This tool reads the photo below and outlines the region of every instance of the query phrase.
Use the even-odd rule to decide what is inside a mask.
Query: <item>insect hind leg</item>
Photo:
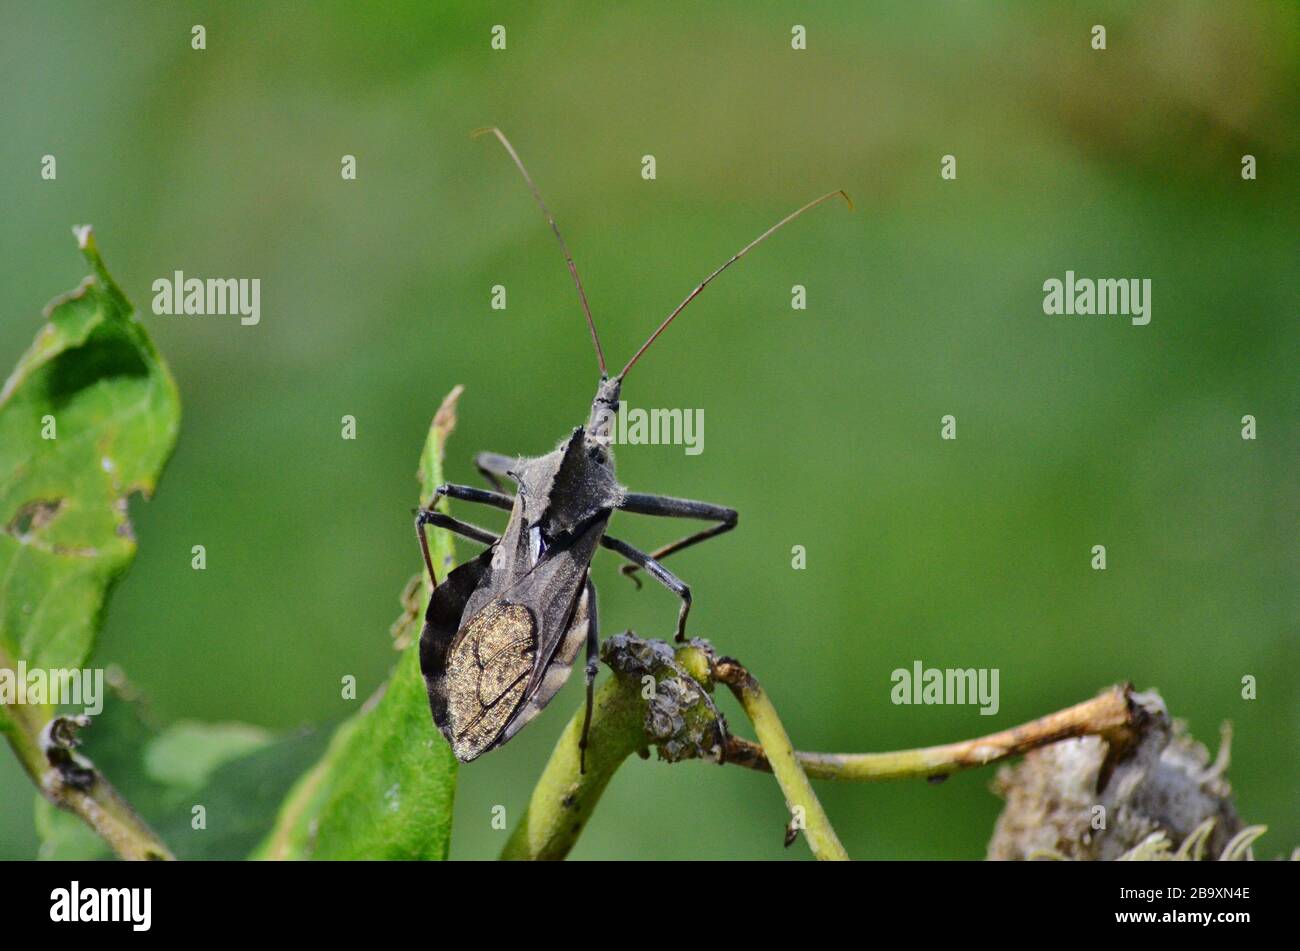
[[[586,684],[586,699],[583,726],[579,742],[580,758],[580,774],[585,774],[585,756],[588,745],[590,725],[592,719],[594,700],[594,683],[598,671],[599,653],[599,641],[596,604],[596,592],[593,584],[588,580],[587,591],[589,601],[585,672]]]
[[[474,456],[474,465],[481,475],[499,492],[505,492],[505,487],[499,479],[503,476],[507,476],[510,469],[514,468],[519,459],[494,452],[480,452]]]

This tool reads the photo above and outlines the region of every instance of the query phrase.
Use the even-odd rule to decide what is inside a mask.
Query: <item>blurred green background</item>
[[[1300,839],[1300,652],[1297,648],[1297,213],[1298,15],[1293,3],[561,4],[6,3],[1,34],[0,362],[7,371],[37,331],[41,306],[84,274],[68,226],[93,221],[107,262],[171,363],[185,400],[181,440],[155,500],[132,504],[141,554],[110,603],[96,661],[120,663],[163,718],[237,719],[279,729],[346,716],[338,678],[354,673],[364,697],[387,676],[398,593],[420,561],[411,526],[415,463],[431,413],[454,383],[466,384],[447,477],[474,483],[473,451],[540,454],[584,418],[596,381],[592,354],[565,267],[523,184],[496,143],[467,135],[486,123],[503,127],[529,165],[574,251],[612,363],[620,363],[700,278],[787,211],[836,186],[850,191],[858,211],[826,205],[779,234],[707,291],[632,373],[624,394],[635,405],[704,408],[705,452],[641,445],[619,450],[620,476],[629,487],[727,503],[742,511],[740,529],[671,562],[696,592],[692,631],[744,660],[767,686],[801,748],[876,751],[972,737],[1071,704],[1120,679],[1155,687],[1213,750],[1221,720],[1237,727],[1230,775],[1243,818],[1271,826],[1256,855],[1286,854]],[[772,778],[737,769],[631,761],[615,778],[574,857],[804,858],[803,847],[782,850],[782,799]],[[982,769],[941,784],[821,785],[825,805],[853,857],[980,858],[1000,806]],[[505,838],[489,824],[496,803],[515,819],[582,689],[577,675],[541,718],[504,748],[461,770],[452,856],[491,857]],[[262,279],[262,322],[152,316],[150,282],[174,272]],[[914,662],[1001,669],[1001,711],[891,705],[889,673]],[[1154,319],[1045,317],[1041,283],[1070,269],[1082,276],[1151,278]],[[677,602],[654,584],[637,592],[606,554],[596,564],[603,630],[669,636]],[[0,859],[33,857],[32,788],[9,755],[0,756]],[[619,514],[612,530],[647,549],[682,527]],[[1089,570],[1091,545],[1107,545],[1109,570]],[[958,441],[939,440],[941,415],[958,417]],[[340,180],[341,155],[357,155],[358,181]],[[490,310],[489,289],[507,285],[509,310]],[[1258,181],[1240,179],[1242,154],[1258,156]],[[507,25],[508,50],[490,51],[489,29]],[[341,415],[357,416],[359,439],[340,440]],[[1108,50],[1089,48],[1092,24],[1107,25]],[[807,285],[808,310],[790,309],[791,285]],[[942,155],[958,157],[958,180],[939,179]],[[190,547],[207,546],[208,570],[190,570]],[[58,157],[57,181],[39,179],[44,153]],[[1240,439],[1241,416],[1259,419],[1258,441]],[[792,24],[807,26],[808,50],[790,49]],[[190,50],[193,23],[207,27],[207,51]],[[1259,700],[1240,699],[1245,674],[1259,678]],[[656,155],[658,180],[641,179],[641,155]],[[807,570],[790,569],[794,544],[807,546]]]

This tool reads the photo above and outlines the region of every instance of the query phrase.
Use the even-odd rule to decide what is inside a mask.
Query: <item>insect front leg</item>
[[[465,485],[446,483],[435,488],[430,508],[436,504],[437,499],[443,496],[463,501],[484,504],[503,509],[508,511],[513,508],[514,500],[513,496],[499,491],[491,491]]]
[[[488,545],[496,544],[499,540],[498,536],[485,529],[458,520],[430,508],[418,511],[415,521],[415,527],[432,587],[436,589],[438,584],[424,528],[425,524],[432,524],[438,527],[445,528],[457,534]]]
[[[691,607],[692,599],[690,588],[679,578],[660,564],[655,558],[640,551],[625,542],[604,534],[600,541],[601,545],[619,554],[639,567],[644,569],[652,576],[680,598],[682,602],[680,609],[675,639],[680,642],[685,640],[685,623]]]
[[[718,524],[673,542],[651,553],[649,557],[659,560],[706,540],[725,533],[735,528],[738,522],[738,512],[731,508],[699,501],[638,493],[628,493],[619,508],[624,511],[661,517],[692,518],[718,522]],[[621,573],[633,580],[639,589],[641,584],[635,573],[641,567],[635,563],[621,567]]]
[[[429,507],[420,511],[416,518],[416,529],[431,583],[436,588],[437,582],[423,525],[430,524],[447,529],[465,537],[490,545],[499,541],[498,536],[484,529],[460,521],[434,510],[437,500],[443,496],[464,501],[490,505],[508,510],[513,508],[514,498],[505,494],[462,485],[446,483],[435,488]]]

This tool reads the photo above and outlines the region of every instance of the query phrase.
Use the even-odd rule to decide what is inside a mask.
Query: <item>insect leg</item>
[[[677,498],[628,492],[620,509],[624,511],[662,517],[674,517],[695,518],[718,522],[718,524],[678,540],[651,553],[650,557],[660,560],[674,553],[729,531],[737,526],[739,513],[733,509],[709,503]],[[630,564],[622,567],[620,572],[630,578],[640,587],[640,581],[635,574],[640,565]]]
[[[676,641],[685,641],[685,625],[692,601],[690,588],[680,579],[661,565],[655,558],[618,539],[605,535],[600,540],[601,545],[617,553],[642,568],[680,598],[682,603],[679,613],[676,635]]]
[[[499,540],[497,536],[486,530],[455,519],[443,513],[428,509],[421,509],[416,515],[415,526],[431,584],[435,589],[438,584],[429,549],[427,538],[424,531],[424,525],[429,524],[444,528],[463,536],[489,545],[494,544]]]
[[[588,738],[593,709],[593,698],[594,682],[598,671],[599,641],[597,623],[596,594],[594,586],[589,580],[587,584],[588,604],[588,628],[586,646],[586,704],[582,731],[579,743],[580,753],[580,773],[585,773],[585,754],[588,744]]]
[[[470,486],[447,483],[439,486],[434,490],[432,506],[438,498],[444,496],[463,501],[489,505],[502,509],[509,510],[513,508],[514,498],[502,492],[486,490]]]
[[[460,500],[490,505],[508,510],[513,508],[514,500],[510,495],[457,484],[444,484],[435,488],[429,508],[420,510],[416,519],[416,529],[432,585],[437,588],[437,581],[423,528],[424,524],[431,524],[448,529],[465,537],[490,545],[498,542],[498,537],[487,530],[459,521],[433,509],[437,499],[444,496]]]
[[[476,455],[474,459],[475,466],[481,475],[500,493],[506,491],[499,477],[507,475],[509,469],[513,468],[517,462],[517,458],[491,452],[481,452]]]

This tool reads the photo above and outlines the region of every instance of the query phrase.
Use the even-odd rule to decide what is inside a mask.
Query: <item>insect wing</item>
[[[503,732],[523,700],[534,665],[537,640],[537,622],[532,610],[523,604],[497,599],[472,616],[462,627],[460,636],[448,654],[445,679],[446,714],[449,728],[445,732],[457,757],[467,763],[498,743]]]
[[[526,725],[546,706],[567,680],[571,673],[574,660],[580,648],[597,625],[595,592],[594,587],[588,580],[574,614],[573,620],[543,673],[537,688],[528,695],[516,713],[511,717],[502,733],[500,743],[506,742]]]
[[[588,568],[608,520],[606,512],[589,521],[568,543],[554,545],[532,570],[503,593],[502,597],[512,602],[534,605],[539,614],[540,626],[535,666],[527,688],[529,695],[537,688],[558,648],[572,625],[580,595],[584,594]]]

